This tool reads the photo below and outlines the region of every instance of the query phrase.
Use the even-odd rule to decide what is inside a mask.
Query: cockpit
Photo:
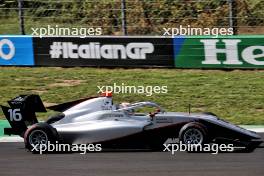
[[[118,105],[116,111],[121,111],[125,113],[126,115],[131,116],[145,116],[149,115],[152,118],[157,114],[166,112],[159,106],[159,105],[153,102],[140,102],[131,104],[126,103],[125,105],[123,104]]]

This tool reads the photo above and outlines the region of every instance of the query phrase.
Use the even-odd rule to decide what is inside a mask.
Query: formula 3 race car
[[[242,128],[220,119],[214,113],[196,113],[166,112],[158,104],[151,102],[140,102],[131,104],[127,103],[117,104],[113,104],[111,93],[105,93],[101,96],[86,98],[53,106],[47,108],[61,113],[51,117],[46,122],[38,122],[35,112],[46,112],[46,109],[38,95],[21,95],[9,101],[10,107],[1,106],[4,113],[12,128],[5,128],[4,133],[10,135],[12,134],[19,135],[24,138],[26,148],[31,149],[37,145],[57,142],[71,144],[101,144],[103,149],[147,149],[162,150],[164,142],[169,138],[178,138],[183,144],[227,143],[226,144],[232,143],[236,146],[244,147],[248,151],[252,151],[262,143],[260,136],[256,133]],[[147,111],[151,108],[152,112]]]

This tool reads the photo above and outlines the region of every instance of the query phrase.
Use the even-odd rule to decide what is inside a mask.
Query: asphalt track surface
[[[132,175],[157,176],[170,175],[174,176],[178,175],[187,176],[201,176],[208,175],[213,176],[217,175],[226,176],[264,176],[264,150],[263,143],[261,148],[256,149],[253,153],[220,153],[216,155],[208,153],[194,153],[178,152],[174,155],[168,152],[111,152],[89,153],[82,155],[78,153],[64,154],[42,154],[44,155],[35,154],[25,151],[23,143],[0,143],[0,176],[13,176],[17,175],[22,176],[69,176],[96,176],[100,175],[115,176],[128,176]],[[261,134],[261,135],[264,140],[264,134]]]

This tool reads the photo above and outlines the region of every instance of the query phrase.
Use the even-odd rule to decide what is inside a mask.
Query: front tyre
[[[205,126],[199,123],[195,122],[192,122],[187,124],[182,127],[179,133],[179,140],[184,144],[195,144],[197,145],[202,144],[200,145],[207,143],[208,141],[208,135],[207,130]]]

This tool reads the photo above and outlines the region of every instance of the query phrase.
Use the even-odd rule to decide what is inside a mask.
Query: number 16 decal
[[[22,114],[20,113],[20,109],[10,109],[8,110],[10,117],[10,121],[21,121],[22,119]]]

